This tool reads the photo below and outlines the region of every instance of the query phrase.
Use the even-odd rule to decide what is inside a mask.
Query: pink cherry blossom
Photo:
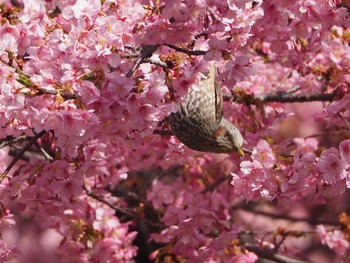
[[[261,182],[267,179],[267,176],[263,168],[263,167],[258,161],[254,160],[252,161],[254,162],[245,161],[241,162],[240,167],[241,165],[241,170],[243,174],[248,175],[252,177],[259,182]]]
[[[257,261],[258,260],[258,256],[255,254],[251,252],[249,252],[247,253],[238,255],[232,258],[233,261],[236,262],[253,263]]]
[[[8,246],[5,241],[1,240],[0,241],[0,261],[1,259],[4,263],[5,262],[13,257],[18,257],[18,256],[15,249],[8,247]]]
[[[349,139],[347,140],[342,141],[339,145],[341,159],[344,161],[350,166],[350,141]]]
[[[16,223],[12,218],[13,216],[8,209],[4,211],[1,211],[1,215],[0,216],[1,216],[0,227],[15,225]],[[5,208],[1,203],[2,208],[1,209]]]
[[[322,225],[317,226],[317,230],[320,236],[322,244],[326,245],[337,253],[341,255],[342,255],[346,252],[349,247],[349,242],[345,239],[343,234],[340,230],[326,231],[325,227]]]
[[[252,155],[252,159],[258,161],[263,167],[267,168],[271,168],[276,162],[276,158],[272,151],[272,150],[269,145],[265,140],[260,140],[257,145],[253,150]]]
[[[153,206],[157,209],[159,209],[163,204],[168,205],[166,204],[171,204],[174,200],[174,195],[173,197],[172,189],[169,185],[165,185],[161,182],[157,181],[154,181],[153,186],[154,191],[150,192],[149,196],[148,194],[148,198],[151,202],[152,200]]]
[[[346,170],[349,166],[346,162],[339,158],[339,154],[338,150],[334,148],[330,148],[322,153],[317,163],[318,168],[319,167],[320,171],[323,175],[323,178],[330,183],[332,183],[339,180],[344,179],[346,175]]]
[[[289,178],[289,183],[294,184],[294,183],[298,184],[305,181],[308,177],[313,176],[315,176],[317,172],[316,159],[316,155],[313,153],[306,153],[298,160],[293,164],[293,175]]]

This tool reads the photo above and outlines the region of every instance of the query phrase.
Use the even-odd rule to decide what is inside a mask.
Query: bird
[[[201,78],[198,85],[192,85],[184,99],[184,102],[180,103],[178,111],[170,114],[169,119],[171,130],[182,143],[191,149],[196,151],[218,153],[228,153],[238,152],[242,157],[244,154],[242,147],[244,139],[241,133],[237,127],[223,117],[223,97],[220,85],[216,80],[217,74],[217,68],[212,61],[208,74],[201,74]]]

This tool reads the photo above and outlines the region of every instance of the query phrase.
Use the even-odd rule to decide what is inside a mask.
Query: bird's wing
[[[222,118],[222,95],[221,90],[219,85],[216,81],[217,70],[214,62],[212,62],[208,74],[202,74],[200,81],[196,84],[190,87],[185,99],[184,103],[180,104],[180,108],[179,113],[181,113],[182,117],[186,118],[202,129],[204,133],[211,134],[216,130]]]
[[[214,83],[215,101],[215,115],[217,123],[218,124],[219,124],[223,116],[223,97],[220,85],[219,84],[216,80],[217,74],[217,69],[214,63],[212,63],[211,68],[212,66],[211,73],[212,71],[214,75],[213,78]]]
[[[203,75],[201,79],[198,84],[191,87],[187,95],[186,100],[186,105],[188,116],[193,121],[199,124],[204,128],[210,133],[216,130],[222,118],[223,113],[222,104],[222,95],[220,87],[216,80],[217,73],[217,69],[214,62],[212,62],[210,68],[209,73]]]

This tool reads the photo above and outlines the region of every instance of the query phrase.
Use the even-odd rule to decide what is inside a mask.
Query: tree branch
[[[53,161],[54,159],[40,144],[36,142],[35,144],[37,148],[38,148],[42,155],[45,159],[45,160],[49,161]]]
[[[0,140],[0,149],[4,148],[5,147],[9,146],[18,142],[21,142],[29,139],[30,137],[27,135],[21,135],[17,137],[9,136],[5,137],[5,138]]]
[[[227,175],[229,176],[223,176],[219,178],[210,185],[206,187],[203,191],[200,192],[203,194],[204,194],[215,189],[219,186],[224,182],[228,180],[232,179],[232,175]]]
[[[253,209],[255,208],[251,209],[246,206],[244,207],[242,206],[238,208],[245,210],[245,211],[253,213],[257,215],[260,215],[276,219],[282,219],[295,222],[299,221],[308,223],[311,225],[316,225],[320,224],[327,225],[337,226],[341,225],[336,221],[324,220],[313,218],[296,217],[283,214],[275,214],[259,210]]]
[[[348,248],[345,253],[343,257],[339,263],[344,263],[348,262],[348,260],[350,257],[350,248]]]
[[[143,63],[152,56],[154,52],[158,49],[159,45],[146,45],[140,48],[142,49],[139,51],[138,52],[138,57],[135,61],[132,67],[129,71],[125,76],[129,79],[132,75],[140,65],[141,64]]]
[[[169,68],[169,64],[168,66],[167,62],[159,60],[155,60],[151,58],[147,58],[143,61],[146,63],[154,64],[155,65],[159,66],[163,68]]]
[[[171,44],[164,44],[165,46],[169,46],[168,47],[173,49],[179,52],[185,53],[185,54],[198,56],[199,55],[204,55],[209,51],[193,50],[189,50],[182,48],[176,46]]]
[[[67,100],[71,99],[75,99],[80,98],[80,96],[69,91],[65,90],[48,90],[41,88],[37,86],[36,85],[36,90],[38,91],[37,95],[46,94],[55,95],[59,95],[63,98]]]
[[[80,97],[80,96],[67,90],[49,90],[42,88],[37,84],[32,81],[29,76],[24,73],[20,68],[17,68],[12,65],[12,62],[8,62],[8,63],[0,59],[0,61],[11,68],[15,70],[19,77],[16,80],[23,85],[31,90],[34,90],[38,95],[45,94],[58,95],[58,94],[65,99],[76,99]]]
[[[35,152],[28,150],[22,154],[20,158],[20,160],[22,160],[26,162],[29,162],[31,158],[36,158],[40,160],[45,161],[47,160],[41,153]],[[18,156],[22,150],[22,148],[18,148],[14,146],[10,146],[9,152],[9,156],[15,157],[14,158]]]
[[[224,96],[224,101],[228,101],[230,100],[237,101],[237,103],[241,103],[246,102],[251,103],[257,100],[264,102],[271,102],[292,103],[299,102],[322,101],[328,101],[330,102],[334,100],[338,97],[340,98],[343,96],[335,92],[333,93],[326,93],[304,94],[282,93],[267,94],[265,95],[245,95],[242,100],[242,96],[238,94],[233,94],[230,96]]]
[[[2,181],[8,173],[13,167],[16,163],[23,155],[26,151],[30,149],[32,145],[36,142],[36,140],[43,136],[46,132],[46,131],[42,130],[44,131],[42,131],[34,136],[35,137],[32,137],[28,144],[25,146],[23,148],[18,154],[11,162],[7,167],[3,173],[1,174],[0,179],[0,184]]]
[[[157,130],[157,129],[153,131],[153,134],[157,134],[163,136],[171,136],[175,135],[174,132],[173,132],[170,130]]]
[[[334,93],[329,93],[309,94],[280,94],[276,93],[278,94],[268,94],[261,96],[257,97],[258,99],[263,101],[266,102],[300,102],[321,101],[333,101],[334,99],[338,94]]]
[[[261,258],[272,260],[275,262],[280,263],[308,263],[305,261],[303,261],[295,259],[281,255],[277,254],[275,251],[266,249],[250,244],[244,244],[244,245],[249,251],[253,252],[258,256]]]
[[[100,202],[105,204],[114,210],[122,214],[138,220],[143,221],[148,225],[154,227],[158,229],[164,229],[164,225],[157,223],[151,221],[138,215],[120,207],[118,207],[110,203],[106,200],[103,198],[99,196],[94,193],[84,185],[83,184],[83,188],[87,195],[96,200]]]

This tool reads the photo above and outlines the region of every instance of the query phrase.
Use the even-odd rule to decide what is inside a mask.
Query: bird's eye
[[[228,131],[226,131],[225,135],[224,135],[230,143],[232,148],[238,150],[236,149],[240,149],[240,147],[236,144],[234,139],[232,133],[231,133]]]
[[[227,130],[224,135],[231,143],[233,140],[232,134]]]

